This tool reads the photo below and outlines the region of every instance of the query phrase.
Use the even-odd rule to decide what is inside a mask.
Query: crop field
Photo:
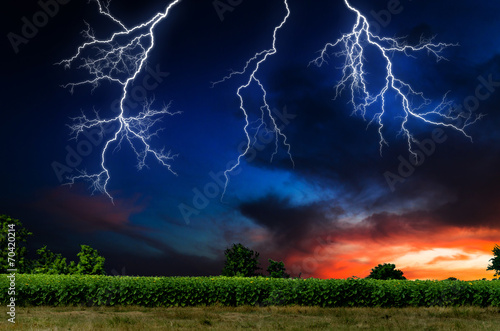
[[[322,307],[456,307],[465,306],[488,307],[500,307],[500,281],[419,281],[352,279],[282,279],[259,277],[248,278],[230,277],[134,277],[63,275],[17,275],[15,301],[17,306],[100,306],[131,305],[149,307],[179,307],[219,305],[224,306],[288,306],[292,305]],[[8,291],[9,283],[7,277],[2,277],[0,281],[0,301],[5,305],[9,299]]]

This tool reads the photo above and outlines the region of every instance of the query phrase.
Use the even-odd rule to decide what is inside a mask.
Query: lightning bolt
[[[414,57],[412,53],[424,51],[436,57],[436,61],[446,60],[441,54],[444,49],[459,44],[441,43],[433,43],[434,37],[427,39],[421,38],[419,43],[414,46],[407,45],[402,38],[390,38],[377,36],[370,32],[370,26],[366,17],[362,15],[360,11],[350,5],[349,0],[344,0],[346,7],[358,16],[351,32],[344,34],[333,43],[327,43],[321,51],[319,56],[309,63],[320,67],[327,62],[329,48],[340,46],[342,50],[333,54],[345,59],[342,69],[342,76],[335,87],[336,94],[334,99],[338,98],[346,88],[350,91],[350,102],[353,107],[353,114],[360,114],[365,121],[368,109],[377,102],[381,103],[380,111],[374,114],[369,121],[368,125],[374,122],[378,123],[380,154],[382,155],[383,145],[389,145],[383,134],[384,128],[384,116],[386,112],[386,96],[389,91],[395,93],[399,100],[402,111],[402,120],[401,129],[398,134],[406,138],[409,152],[418,159],[416,152],[412,148],[413,143],[418,142],[407,126],[411,119],[419,120],[429,124],[451,128],[472,139],[465,131],[466,127],[474,123],[481,118],[481,115],[475,116],[470,112],[462,112],[458,114],[454,109],[453,102],[447,100],[448,91],[437,106],[432,106],[433,102],[425,97],[422,92],[415,91],[411,85],[400,79],[393,73],[393,63],[392,54],[401,53],[409,57]],[[368,92],[365,65],[365,53],[368,46],[374,47],[382,56],[386,64],[385,85],[376,93]],[[458,121],[462,124],[453,124]]]
[[[230,74],[219,81],[211,83],[213,87],[218,84],[226,81],[237,75],[243,75],[248,74],[248,79],[245,84],[240,86],[237,90],[237,95],[240,101],[240,108],[245,117],[245,123],[244,130],[247,140],[247,144],[245,150],[238,156],[235,166],[225,170],[224,175],[226,180],[223,192],[221,196],[221,202],[226,192],[230,180],[229,174],[240,166],[242,158],[246,155],[256,142],[257,135],[261,129],[266,130],[266,133],[271,133],[275,135],[275,149],[270,160],[272,163],[274,156],[278,153],[280,137],[286,149],[293,166],[295,166],[291,153],[291,146],[287,141],[287,137],[278,127],[272,113],[271,109],[267,100],[267,91],[262,83],[257,76],[257,74],[262,64],[270,57],[277,53],[276,43],[278,31],[285,25],[290,15],[290,11],[288,1],[284,0],[286,11],[286,15],[280,24],[274,29],[273,36],[273,40],[271,48],[261,51],[257,53],[247,61],[244,67],[241,71],[232,71]],[[250,135],[251,124],[249,118],[249,113],[245,106],[244,99],[242,95],[242,91],[250,87],[255,82],[262,93],[262,105],[260,108],[260,118],[255,122],[256,126],[254,136]],[[269,120],[271,128],[267,128],[266,118]]]
[[[137,169],[147,167],[146,160],[149,155],[176,176],[169,163],[176,157],[163,149],[158,150],[151,147],[150,141],[160,130],[152,131],[154,126],[166,115],[174,115],[180,112],[169,112],[169,104],[158,110],[152,109],[153,100],[144,102],[143,110],[135,116],[125,116],[124,104],[128,97],[128,90],[136,78],[144,68],[150,53],[155,45],[154,29],[163,20],[167,18],[172,8],[182,0],[176,0],[170,3],[163,12],[159,12],[149,20],[130,28],[111,14],[109,10],[109,1],[103,3],[99,0],[94,0],[98,6],[100,14],[106,16],[119,27],[119,31],[114,33],[107,39],[97,39],[90,25],[86,23],[87,29],[82,32],[88,41],[79,46],[75,55],[58,63],[69,69],[75,62],[80,61],[79,69],[85,69],[91,75],[90,79],[74,83],[62,85],[73,93],[75,88],[83,85],[93,85],[92,92],[103,81],[111,82],[121,86],[120,112],[118,116],[108,119],[101,119],[95,110],[95,118],[89,118],[84,114],[72,119],[74,124],[69,126],[71,130],[72,139],[78,139],[80,134],[89,129],[99,128],[101,137],[104,133],[104,127],[114,123],[117,127],[112,138],[106,141],[101,154],[100,171],[91,174],[81,170],[79,176],[67,177],[69,186],[80,180],[90,181],[94,193],[98,191],[105,194],[113,201],[112,197],[107,188],[111,177],[110,172],[106,165],[106,155],[114,145],[113,151],[120,149],[122,142],[126,139],[137,158]]]

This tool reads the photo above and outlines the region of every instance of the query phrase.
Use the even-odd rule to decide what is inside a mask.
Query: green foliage
[[[31,273],[36,274],[50,274],[54,275],[59,274],[104,275],[104,266],[105,258],[98,255],[98,251],[86,245],[81,245],[81,250],[77,255],[79,258],[78,266],[73,260],[68,264],[61,254],[56,254],[51,251],[45,246],[37,250],[39,258],[32,263],[33,267]]]
[[[18,219],[14,219],[5,215],[0,215],[0,247],[6,247],[6,249],[0,250],[0,269],[4,271],[8,269],[17,269],[17,273],[52,274],[76,274],[105,275],[104,266],[105,258],[98,255],[97,251],[89,246],[85,245],[81,245],[81,251],[76,255],[80,258],[78,265],[72,261],[68,264],[61,254],[56,254],[52,252],[45,246],[37,250],[38,260],[30,260],[26,258],[26,249],[25,244],[29,236],[34,235],[26,229]]]
[[[370,274],[367,278],[371,279],[386,280],[403,280],[407,279],[403,276],[403,272],[401,270],[395,269],[397,267],[393,264],[390,264],[386,263],[384,264],[380,264],[374,268],[372,270]]]
[[[28,259],[26,259],[26,242],[29,236],[34,235],[28,231],[18,219],[14,219],[6,215],[0,215],[0,247],[2,248],[0,251],[0,268],[3,272],[7,269],[17,269],[19,273],[29,272],[31,267]],[[8,260],[10,256],[11,260]],[[10,262],[14,264],[9,264]]]
[[[136,305],[150,307],[174,307],[219,305],[228,306],[255,305],[262,306],[273,305],[277,306],[292,305],[330,307],[423,307],[438,306],[457,307],[461,306],[500,307],[500,281],[410,281],[362,279],[289,279],[254,277],[142,277],[83,275],[17,274],[16,279],[16,306],[65,306],[78,305],[95,306]],[[8,292],[9,282],[8,277],[0,277],[0,304],[7,304],[10,299]]]
[[[492,264],[488,265],[487,270],[488,271],[492,270],[495,271],[494,277],[496,277],[500,276],[500,246],[497,244],[496,244],[492,251],[494,256],[491,260],[490,258],[491,263]]]
[[[267,269],[267,271],[269,274],[271,278],[288,278],[291,276],[290,275],[286,273],[286,269],[283,261],[275,261],[271,259],[268,260],[268,261],[270,265]]]
[[[39,255],[39,259],[33,262],[33,269],[31,272],[35,274],[49,274],[53,275],[62,274],[68,274],[68,265],[66,262],[66,258],[64,258],[59,254],[55,254],[50,251],[46,246],[42,247],[35,252]]]
[[[76,255],[80,258],[78,264],[74,273],[82,275],[105,275],[104,265],[105,261],[105,257],[99,256],[98,251],[87,245],[81,245],[81,251]],[[74,266],[70,265],[70,269]]]
[[[236,276],[243,277],[251,277],[256,275],[256,271],[260,269],[258,266],[259,262],[258,261],[259,253],[253,251],[239,243],[237,244],[233,244],[233,247],[226,249],[224,253],[226,258],[225,265],[222,271],[222,276],[232,277]]]

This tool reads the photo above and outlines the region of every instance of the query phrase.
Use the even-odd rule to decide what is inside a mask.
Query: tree
[[[403,280],[407,279],[403,276],[403,272],[401,270],[395,269],[397,267],[393,264],[390,264],[386,263],[384,264],[380,264],[374,268],[372,270],[370,274],[367,278],[371,279],[388,280],[394,279],[397,280]]]
[[[222,271],[222,275],[231,277],[236,276],[247,277],[251,277],[256,276],[256,271],[260,269],[258,266],[259,262],[258,261],[259,253],[253,251],[239,243],[237,244],[233,244],[233,247],[226,249],[224,253],[226,258],[225,265]]]
[[[33,268],[32,273],[55,274],[70,274],[76,271],[75,264],[72,260],[69,266],[68,265],[65,258],[63,258],[61,254],[55,254],[46,247],[48,246],[44,246],[36,251],[39,257],[40,258],[33,262]]]
[[[79,257],[79,261],[76,267],[75,273],[79,274],[98,275],[104,275],[106,274],[104,269],[105,257],[99,256],[98,251],[87,245],[81,245],[81,251],[76,255]]]
[[[0,215],[0,266],[1,272],[6,272],[7,269],[17,269],[17,273],[26,273],[30,271],[31,267],[30,262],[26,257],[26,242],[28,238],[34,234],[28,231],[18,219],[14,219],[6,215]]]
[[[270,264],[267,270],[271,278],[288,278],[291,276],[290,275],[286,273],[286,269],[283,261],[275,261],[271,259],[267,260]]]
[[[490,258],[491,263],[492,264],[488,265],[487,270],[488,271],[492,270],[495,271],[494,277],[496,277],[500,276],[500,246],[497,244],[496,244],[492,251],[494,256],[491,260]]]
[[[37,250],[39,258],[33,262],[33,268],[32,273],[53,274],[78,274],[101,275],[105,274],[104,267],[105,257],[99,256],[98,251],[86,245],[81,245],[81,250],[77,255],[79,258],[78,266],[73,260],[68,264],[61,254],[56,254],[51,251],[45,246]]]

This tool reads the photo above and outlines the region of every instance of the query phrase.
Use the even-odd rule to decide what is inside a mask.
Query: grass
[[[499,330],[500,320],[500,308],[463,307],[457,308],[331,308],[305,307],[221,307],[159,308],[129,307],[110,307],[17,307],[16,325],[7,322],[5,317],[0,323],[0,329],[27,330],[187,330],[195,329],[222,330],[420,330]]]

